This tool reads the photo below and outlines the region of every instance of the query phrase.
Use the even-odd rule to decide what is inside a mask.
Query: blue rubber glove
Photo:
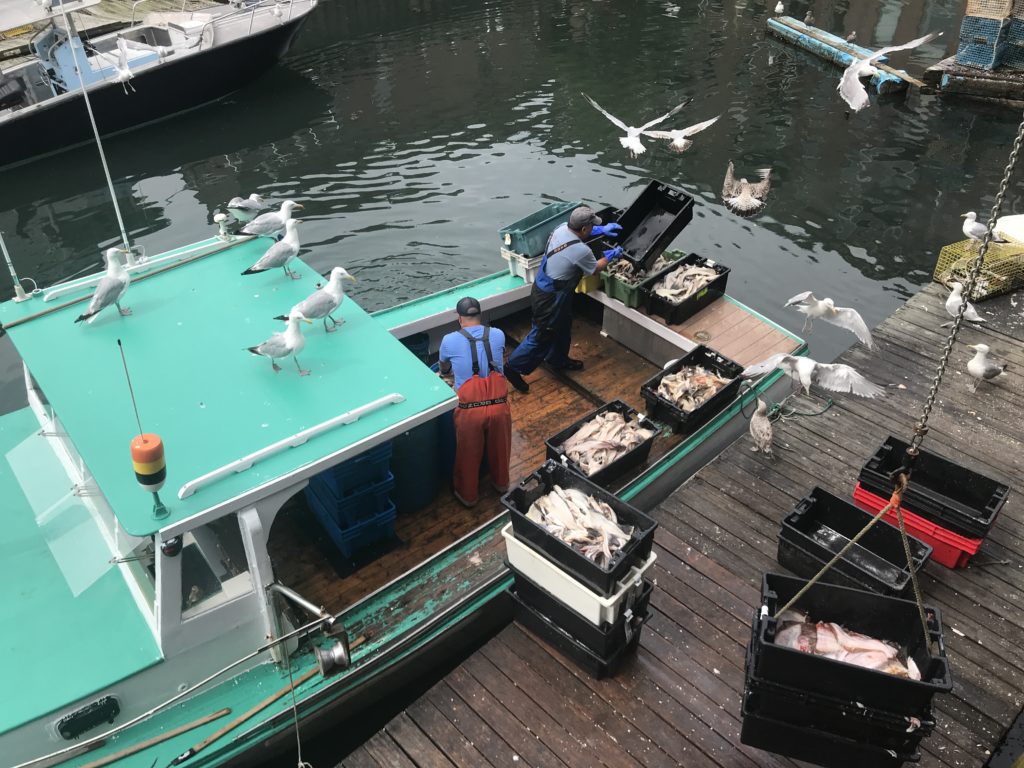
[[[603,235],[611,237],[616,237],[623,227],[620,224],[613,222],[605,225],[597,225],[592,228],[592,235],[598,236]]]
[[[607,250],[603,252],[605,260],[606,258],[609,264],[616,259],[623,255],[624,251],[621,246],[615,246],[614,248]]]
[[[436,373],[440,373],[440,362],[435,362],[430,366],[430,370]]]

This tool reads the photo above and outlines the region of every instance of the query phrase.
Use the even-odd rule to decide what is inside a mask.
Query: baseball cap
[[[467,317],[479,315],[481,312],[481,306],[477,299],[470,297],[464,297],[457,302],[456,311],[459,316]]]
[[[589,206],[579,206],[572,211],[569,218],[568,224],[571,229],[578,231],[586,226],[593,225],[601,225],[602,221]]]

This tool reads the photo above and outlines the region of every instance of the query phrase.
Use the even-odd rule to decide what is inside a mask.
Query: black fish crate
[[[564,464],[598,485],[606,486],[629,470],[646,462],[655,439],[660,433],[660,428],[645,417],[638,418],[638,412],[620,400],[614,400],[602,406],[545,441],[547,458]],[[655,432],[652,436],[610,463],[590,475],[586,475],[580,467],[566,456],[562,449],[565,442],[574,435],[589,421],[607,412],[621,413],[628,422],[635,420],[644,428]]]
[[[662,317],[668,325],[679,325],[721,297],[725,292],[729,274],[731,270],[727,267],[693,253],[679,261],[666,267],[657,273],[645,279],[640,285],[640,291],[645,307],[649,313]],[[688,266],[711,267],[719,274],[709,284],[679,303],[674,303],[654,292],[654,285],[669,274]]]
[[[922,449],[915,462],[908,487],[902,496],[905,508],[963,536],[974,538],[985,538],[1007,499],[1010,490],[1008,486]],[[894,480],[889,475],[902,466],[908,444],[890,435],[864,466],[859,475],[859,484],[872,493],[887,498],[892,493]]]
[[[874,516],[852,504],[816,487],[795,505],[794,509],[783,521],[778,546],[778,562],[797,576],[809,579],[819,572]],[[875,524],[844,557],[822,576],[822,581],[893,596],[905,597],[912,588],[911,576],[899,531],[882,520]],[[932,546],[908,535],[914,571],[919,571],[931,556]]]
[[[623,605],[616,620],[597,625],[561,602],[526,576],[505,563],[513,571],[515,582],[514,590],[519,600],[545,617],[553,624],[567,633],[597,656],[608,659],[630,642],[647,616],[654,584],[646,580],[641,580],[637,587]]]
[[[600,679],[615,675],[626,660],[634,654],[639,644],[643,624],[647,622],[647,616],[643,617],[635,628],[629,641],[609,656],[603,657],[593,652],[585,645],[570,635],[526,602],[513,590],[508,593],[513,600],[515,620],[527,629],[555,648],[594,677]]]
[[[766,682],[824,696],[842,695],[866,707],[888,710],[924,719],[930,717],[932,698],[937,693],[947,693],[953,688],[942,636],[941,617],[937,608],[926,606],[932,647],[925,647],[916,602],[820,582],[812,586],[792,608],[806,613],[816,622],[834,622],[848,629],[877,639],[895,642],[912,656],[923,678],[918,681],[781,646],[774,643],[778,623],[773,617],[778,608],[782,607],[806,584],[807,580],[776,574],[766,574],[763,581],[761,614],[754,617],[755,629],[752,639],[752,674]]]
[[[617,220],[623,229],[614,241],[623,246],[624,252],[623,257],[634,265],[646,270],[692,220],[694,202],[693,198],[680,189],[659,181],[651,181],[641,193]]]
[[[738,393],[743,367],[706,346],[700,345],[641,385],[641,394],[648,408],[648,415],[655,419],[671,424],[677,433],[690,435],[724,408]],[[698,365],[713,373],[731,379],[727,384],[706,401],[688,414],[672,402],[658,394],[658,385],[663,378],[684,368]]]
[[[511,523],[516,537],[531,544],[564,571],[595,592],[606,597],[614,593],[618,584],[628,573],[631,568],[645,563],[651,553],[657,524],[654,520],[581,475],[558,463],[549,460],[536,471],[522,480],[501,499],[502,503],[510,512]],[[554,485],[578,490],[608,504],[614,512],[620,526],[632,526],[634,530],[631,539],[614,554],[610,563],[602,567],[526,516],[532,503],[552,490]]]

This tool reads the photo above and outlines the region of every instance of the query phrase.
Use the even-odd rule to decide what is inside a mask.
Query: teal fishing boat
[[[91,324],[76,323],[102,275],[86,276],[0,306],[0,319],[23,361],[28,406],[0,417],[0,491],[6,520],[0,611],[8,628],[3,647],[6,695],[0,710],[0,753],[9,765],[225,765],[249,763],[350,718],[510,619],[502,530],[507,518],[494,491],[467,510],[445,488],[445,421],[458,402],[453,391],[424,364],[444,333],[454,329],[456,299],[469,293],[480,300],[487,321],[521,339],[529,327],[529,283],[506,271],[371,315],[349,297],[334,316],[343,323],[336,334],[306,325],[302,364],[309,376],[287,366],[279,373],[246,351],[279,327],[275,319],[308,294],[320,275],[296,258],[291,267],[302,279],[288,280],[277,270],[239,277],[266,249],[268,241],[225,234],[130,265],[131,287],[122,302],[131,316],[104,309]],[[579,295],[574,339],[588,365],[576,375],[541,370],[527,395],[513,394],[513,479],[527,475],[544,460],[544,440],[604,402],[620,398],[642,411],[640,384],[699,341],[746,366],[779,351],[803,354],[805,343],[727,295],[675,326],[596,291]],[[661,433],[645,462],[615,485],[618,495],[648,509],[745,430],[752,401],[790,388],[777,369],[754,383],[693,434]],[[359,457],[377,456],[390,445],[390,511],[364,543],[345,550],[317,522],[304,495],[312,479],[330,477]],[[144,484],[160,462],[133,460],[131,445],[140,434],[163,441],[166,477],[157,502]],[[61,650],[42,654],[36,627],[55,619]]]

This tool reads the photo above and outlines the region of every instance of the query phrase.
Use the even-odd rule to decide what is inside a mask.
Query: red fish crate
[[[968,538],[937,525],[903,507],[902,511],[907,533],[933,546],[932,560],[950,569],[966,567],[971,557],[976,554],[982,543],[983,538]],[[853,494],[854,501],[861,507],[872,513],[876,513],[888,505],[888,499],[876,495],[866,490],[858,483]],[[899,525],[894,508],[885,514],[884,520],[895,527]]]

